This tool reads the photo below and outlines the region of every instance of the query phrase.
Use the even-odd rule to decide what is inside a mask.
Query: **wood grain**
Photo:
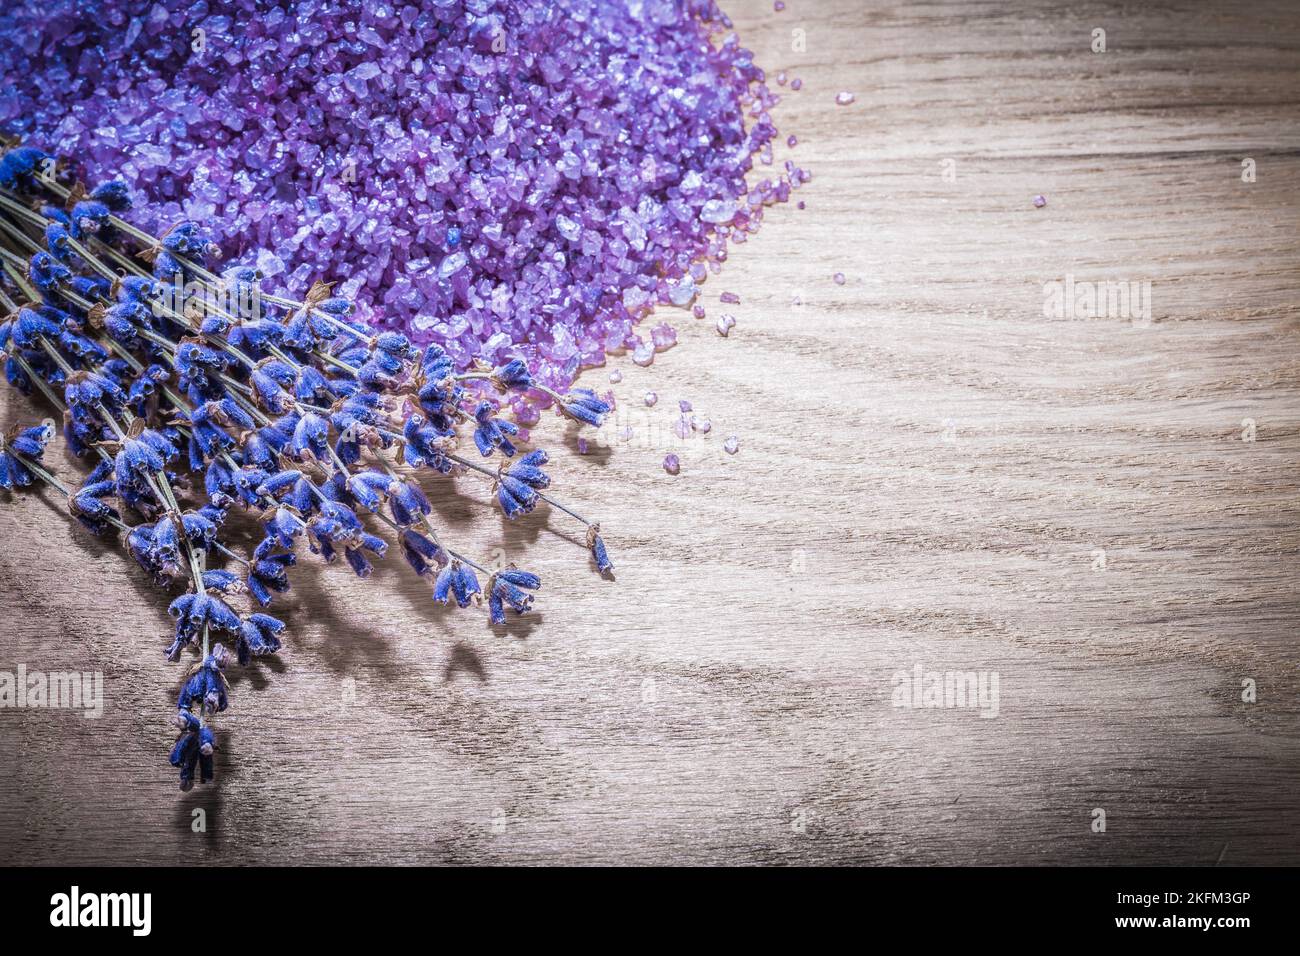
[[[506,525],[485,502],[454,501],[427,480],[448,537],[487,556],[499,547],[545,576],[540,614],[500,629],[432,606],[424,586],[392,559],[368,582],[308,563],[285,609],[292,628],[282,658],[236,675],[217,787],[179,796],[165,758],[178,669],[162,660],[165,600],[117,553],[68,524],[54,500],[19,502],[0,511],[0,666],[104,671],[107,713],[99,720],[40,710],[0,710],[0,860],[10,863],[1223,863],[1300,863],[1297,552],[1300,547],[1300,316],[1300,9],[1293,4],[893,3],[726,1],[757,62],[804,78],[775,112],[815,179],[765,225],[706,286],[707,322],[680,317],[681,344],[646,370],[621,359],[620,412],[588,456],[556,455],[556,487],[605,523],[618,581],[598,580],[557,512]],[[919,664],[931,671],[997,671],[1000,712],[892,707],[891,676]],[[1063,279],[1151,282],[1152,320],[1044,318],[1044,283]],[[712,433],[678,443],[669,430],[678,397],[712,420]],[[4,392],[0,421],[44,417],[46,408]],[[729,339],[711,330],[722,310],[739,318]],[[677,479],[658,466],[669,449],[684,461]],[[1258,702],[1240,700],[1242,678],[1257,681]],[[576,441],[547,419],[548,443]],[[1096,27],[1108,31],[1105,54],[1089,48]],[[208,832],[191,832],[194,809],[207,811]],[[719,308],[722,289],[740,293],[740,307]],[[1107,811],[1106,833],[1091,832],[1095,807]],[[731,432],[743,446],[734,458],[720,452]],[[857,93],[853,107],[834,106],[839,89]],[[794,28],[806,30],[806,51],[792,52]]]

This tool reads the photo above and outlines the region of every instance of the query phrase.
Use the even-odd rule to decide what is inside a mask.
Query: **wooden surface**
[[[165,599],[113,549],[89,540],[49,503],[30,500],[0,509],[0,666],[104,671],[107,711],[101,720],[42,710],[0,710],[0,859],[5,862],[266,863],[1300,863],[1300,716],[1297,668],[1300,424],[1300,9],[1293,4],[888,3],[725,2],[758,62],[805,79],[775,114],[815,179],[750,242],[706,286],[707,322],[681,317],[682,343],[645,371],[620,358],[622,412],[588,457],[555,456],[559,492],[602,517],[618,569],[616,583],[597,579],[558,513],[505,525],[485,503],[454,503],[427,481],[448,538],[489,557],[498,546],[545,577],[540,614],[495,631],[473,614],[442,612],[397,559],[366,583],[309,562],[296,574],[282,659],[236,675],[216,786],[179,796],[166,757],[178,667],[164,663]],[[892,707],[891,674],[924,669],[998,672],[1000,713]],[[1044,283],[1065,279],[1151,282],[1152,320],[1044,318]],[[678,397],[714,422],[712,434],[683,443],[679,478],[660,470]],[[3,422],[46,415],[44,407],[3,393]],[[721,310],[739,318],[730,339],[711,331]],[[543,444],[573,443],[548,416]],[[1258,702],[1240,700],[1242,678],[1257,681]],[[806,52],[791,52],[791,29],[807,30]],[[1107,53],[1089,49],[1095,27],[1107,30]],[[639,399],[648,387],[662,397],[650,416]],[[1256,160],[1257,182],[1241,181],[1244,157]],[[191,832],[196,807],[207,811],[207,833]],[[740,307],[718,307],[724,288],[741,294]],[[734,458],[720,451],[733,431],[743,446]],[[841,88],[858,94],[851,108],[832,104]],[[1106,833],[1091,832],[1095,808],[1106,810]]]

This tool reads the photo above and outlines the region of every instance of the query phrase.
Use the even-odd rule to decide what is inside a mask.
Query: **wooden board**
[[[178,668],[163,661],[166,600],[121,555],[68,523],[52,499],[0,509],[0,669],[103,670],[107,711],[99,721],[46,710],[0,710],[0,861],[8,863],[1223,863],[1300,863],[1297,550],[1300,546],[1300,318],[1300,9],[1293,4],[890,3],[730,0],[725,4],[759,63],[803,77],[775,114],[815,179],[786,206],[706,284],[707,321],[680,317],[681,344],[644,370],[621,358],[620,413],[585,458],[556,454],[557,492],[604,520],[618,581],[599,581],[558,512],[505,524],[470,477],[477,501],[453,500],[427,480],[446,537],[492,560],[496,548],[545,576],[540,613],[494,631],[478,615],[444,612],[397,559],[363,583],[339,568],[305,564],[284,609],[292,628],[282,658],[236,674],[215,786],[178,796],[166,756]],[[893,707],[894,676],[922,671],[997,672],[999,709]],[[1045,283],[1150,282],[1150,317],[1045,317]],[[669,429],[680,397],[713,422],[711,434],[679,443]],[[2,421],[44,417],[46,408],[3,392]],[[551,419],[537,434],[552,446],[576,441]],[[722,310],[739,318],[726,340],[711,329]],[[673,449],[684,464],[674,479],[658,463]],[[1107,52],[1091,52],[1093,29],[1106,30]],[[718,306],[728,288],[743,304]]]

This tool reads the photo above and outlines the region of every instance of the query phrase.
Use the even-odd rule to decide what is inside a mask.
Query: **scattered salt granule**
[[[833,276],[833,281],[838,285],[844,285],[846,281],[845,273],[841,272],[836,272]]]
[[[719,295],[719,301],[725,304],[739,304],[741,300],[735,292],[725,291]]]
[[[733,434],[726,439],[723,446],[724,450],[729,454],[733,455],[737,453],[739,446],[738,437]]]
[[[658,394],[654,391],[647,391],[644,397],[645,406],[652,407],[658,403]]]
[[[680,459],[675,453],[668,453],[663,460],[663,467],[665,471],[671,475],[677,475],[680,471]]]
[[[611,383],[616,384],[622,381],[623,375],[620,370],[615,369],[609,373],[608,379]]]
[[[1044,195],[1038,194],[1033,199],[1033,205],[1037,208],[1042,208],[1046,206],[1047,200]]]
[[[651,337],[653,346],[656,351],[664,351],[677,343],[677,334],[674,328],[666,323],[660,323],[651,329]]]
[[[852,92],[846,91],[841,91],[836,95],[835,99],[836,105],[845,106],[852,104],[855,100],[855,96]]]
[[[637,338],[632,354],[632,361],[639,366],[645,367],[653,364],[655,352],[653,345]]]
[[[717,319],[716,327],[718,334],[724,337],[728,336],[731,329],[736,323],[735,317],[729,314],[724,314]]]

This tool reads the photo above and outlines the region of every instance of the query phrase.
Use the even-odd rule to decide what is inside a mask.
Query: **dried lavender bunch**
[[[463,608],[486,602],[490,621],[502,624],[507,607],[521,614],[530,609],[541,580],[511,565],[494,573],[444,543],[429,520],[431,506],[418,482],[397,472],[398,463],[451,476],[474,471],[491,479],[497,503],[511,520],[545,501],[585,525],[587,547],[601,574],[612,569],[597,525],[548,495],[547,453],[538,449],[516,457],[519,427],[498,415],[497,397],[532,391],[571,421],[598,426],[610,407],[586,389],[559,394],[534,382],[522,359],[460,371],[437,345],[418,350],[399,332],[373,333],[352,318],[353,305],[319,282],[302,302],[264,292],[257,271],[237,266],[218,276],[208,268],[218,253],[204,224],[187,221],[154,238],[119,218],[132,204],[123,182],[68,187],[49,175],[51,157],[22,146],[0,156],[0,302],[8,316],[0,327],[7,379],[23,392],[40,391],[60,413],[71,451],[101,459],[77,492],[66,493],[71,513],[95,533],[123,532],[128,552],[162,585],[186,585],[169,609],[178,622],[167,655],[175,661],[190,646],[200,654],[177,699],[179,738],[172,755],[184,786],[211,776],[212,715],[226,709],[229,694],[222,673],[232,655],[242,663],[280,648],[281,621],[264,614],[237,615],[221,595],[246,591],[263,607],[287,587],[300,542],[330,563],[341,555],[356,574],[366,578],[389,544],[362,520],[371,517],[394,535],[414,572],[432,579],[433,600]],[[236,504],[259,515],[264,535],[243,558],[228,537],[224,519]],[[457,453],[466,428],[481,458],[499,457],[495,471]],[[30,475],[36,458],[13,443],[13,475]],[[206,569],[210,558],[242,565],[242,572]]]

